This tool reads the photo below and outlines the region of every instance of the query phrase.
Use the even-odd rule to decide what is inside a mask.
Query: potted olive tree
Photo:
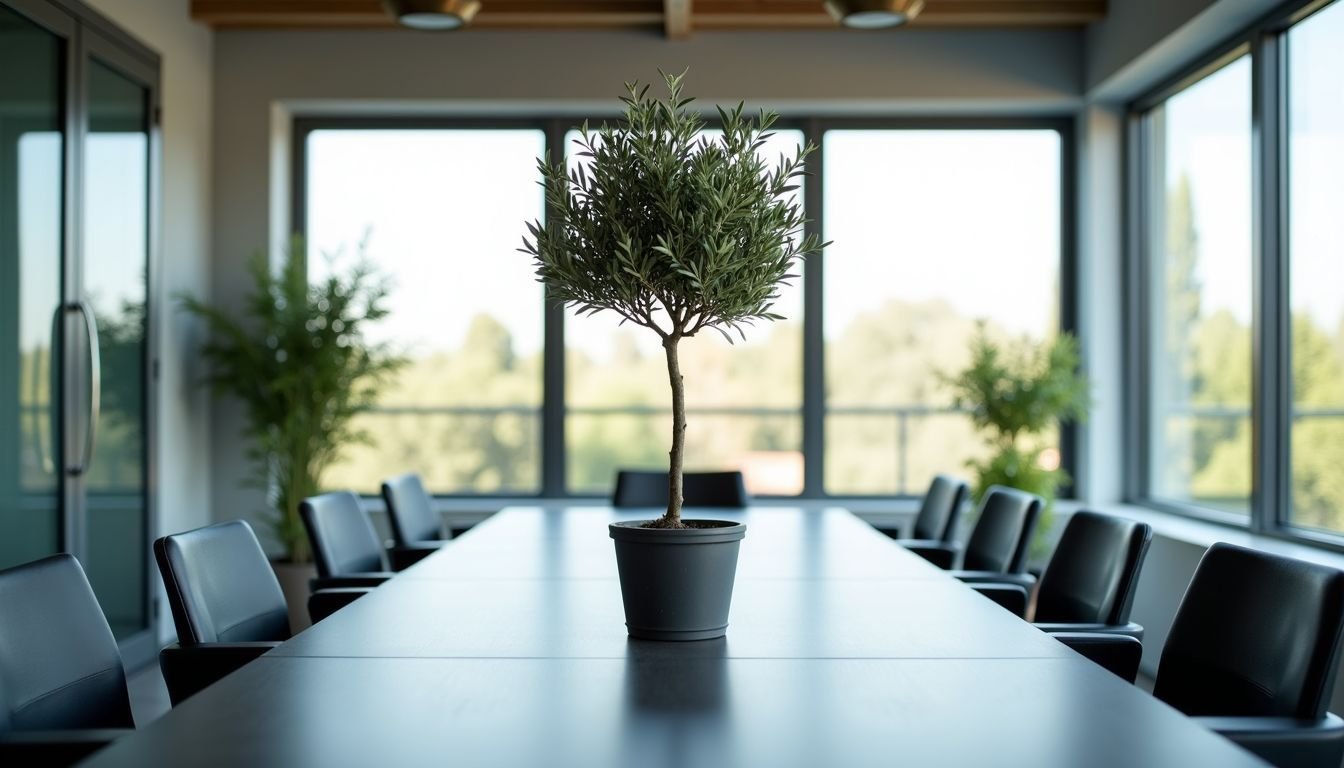
[[[210,335],[202,350],[209,365],[208,382],[216,393],[237,398],[245,408],[242,432],[249,442],[248,457],[252,465],[251,483],[268,494],[270,529],[283,554],[274,565],[291,607],[291,623],[307,626],[305,607],[311,572],[309,542],[297,509],[301,499],[318,493],[321,474],[351,444],[370,440],[353,420],[372,406],[379,388],[404,362],[384,344],[370,342],[363,337],[367,326],[386,316],[387,281],[377,276],[370,262],[362,256],[347,274],[333,273],[324,280],[309,282],[302,243],[295,240],[278,272],[273,271],[266,255],[258,253],[248,264],[253,287],[238,311],[232,313],[189,296],[181,297],[182,308],[204,320]]]
[[[814,236],[804,236],[801,206],[791,197],[811,146],[769,168],[758,154],[778,116],[764,111],[755,119],[744,116],[744,106],[718,110],[723,136],[704,135],[705,120],[682,95],[683,75],[662,75],[669,93],[662,101],[648,96],[648,87],[628,83],[623,120],[591,132],[586,124],[576,144],[586,162],[570,174],[563,159],[539,161],[548,210],[545,223],[531,223],[522,250],[534,258],[538,276],[554,299],[585,313],[610,312],[659,336],[665,353],[672,403],[668,507],[663,517],[648,521],[612,524],[629,634],[646,639],[683,640],[705,639],[725,635],[739,543],[746,531],[742,522],[682,519],[682,477],[687,423],[683,379],[678,357],[679,343],[703,331],[714,330],[730,341],[750,323],[781,318],[771,311],[781,283],[789,279],[798,259],[823,247]]]
[[[976,477],[974,495],[978,500],[993,484],[1013,487],[1041,496],[1046,502],[1032,555],[1042,555],[1044,532],[1048,531],[1054,498],[1059,487],[1070,480],[1057,461],[1045,461],[1044,453],[1048,447],[1045,436],[1052,428],[1085,419],[1090,406],[1090,384],[1081,372],[1077,339],[1065,332],[1049,343],[999,343],[991,340],[982,322],[972,341],[970,363],[954,376],[947,377],[955,405],[968,411],[974,425],[984,433],[989,453],[987,458],[968,462]]]

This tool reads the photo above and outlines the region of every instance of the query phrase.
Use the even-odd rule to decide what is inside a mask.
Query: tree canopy
[[[772,169],[759,156],[778,115],[763,110],[755,120],[745,116],[744,106],[718,110],[723,136],[704,135],[705,119],[688,107],[694,99],[682,97],[682,75],[664,75],[669,97],[660,101],[648,96],[648,86],[626,83],[625,118],[617,127],[604,124],[594,133],[585,122],[578,140],[580,161],[573,170],[544,158],[539,163],[548,209],[547,221],[531,223],[521,251],[534,257],[538,276],[554,298],[586,314],[607,310],[663,336],[688,337],[707,327],[725,334],[755,321],[781,319],[771,311],[780,283],[789,279],[797,258],[820,249],[816,236],[801,236],[805,220],[799,203],[791,197],[812,147],[801,148],[793,158],[782,156]]]

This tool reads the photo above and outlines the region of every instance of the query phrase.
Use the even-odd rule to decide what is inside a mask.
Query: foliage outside
[[[980,500],[991,485],[1002,485],[1019,489],[1044,497],[1046,505],[1039,531],[1049,529],[1049,516],[1058,487],[1069,480],[1065,471],[1042,460],[1047,446],[1043,436],[1054,427],[1086,418],[1090,403],[1088,380],[1079,371],[1080,358],[1076,338],[1063,333],[1048,344],[1036,345],[1026,342],[997,344],[989,338],[982,326],[971,343],[971,363],[956,375],[947,379],[956,405],[969,411],[973,424],[984,433],[992,454],[986,459],[967,462],[975,474],[975,497]]]
[[[1149,468],[1154,497],[1246,514],[1251,482],[1251,328],[1201,285],[1199,265],[1223,257],[1198,235],[1218,222],[1197,220],[1190,177],[1172,179],[1162,211],[1165,257],[1153,272],[1154,314],[1149,320],[1153,345]],[[845,327],[829,328],[826,343],[826,488],[831,494],[919,494],[931,476],[967,459],[990,457],[964,414],[917,413],[949,404],[936,371],[959,371],[967,364],[976,322],[945,299],[909,297],[895,284],[888,302],[859,314]],[[359,416],[357,422],[380,435],[381,451],[357,445],[326,473],[329,482],[376,494],[380,479],[413,466],[438,492],[528,494],[540,489],[541,352],[512,350],[518,319],[484,311],[465,327],[449,329],[458,337],[454,348],[418,357],[381,395],[382,410]],[[702,467],[724,466],[750,455],[801,459],[801,423],[798,415],[757,415],[749,409],[762,406],[801,410],[801,323],[790,312],[790,321],[773,323],[746,343],[730,348],[714,333],[681,343],[682,366],[697,372],[685,384],[689,404],[736,412],[698,415],[687,439],[687,456]],[[664,355],[635,345],[645,331],[628,325],[611,333],[614,355],[597,357],[572,342],[566,349],[566,476],[571,493],[607,494],[615,466],[657,467],[666,458],[664,415],[647,415],[648,408],[667,405]],[[1293,308],[1292,521],[1299,525],[1344,531],[1344,416],[1344,324],[1339,313],[1324,318]],[[837,407],[913,409],[904,433],[893,415],[835,413]],[[1058,283],[1055,273],[1022,273],[1020,286]],[[1007,339],[1014,331],[992,315],[985,329],[994,339]],[[584,414],[581,408],[643,408],[645,413]],[[1053,294],[1042,312],[1057,312]],[[907,459],[907,473],[898,476],[901,456]],[[1056,445],[1054,428],[1041,437]]]
[[[591,132],[585,123],[579,142],[592,167],[567,172],[565,162],[539,161],[548,208],[547,223],[532,223],[522,251],[534,257],[538,275],[554,299],[588,314],[606,310],[658,334],[664,347],[673,406],[672,448],[669,453],[669,505],[666,515],[653,525],[684,528],[680,519],[686,422],[684,388],[678,357],[678,343],[707,328],[729,336],[755,321],[783,319],[770,310],[797,259],[822,247],[814,236],[799,238],[805,221],[799,204],[788,199],[812,146],[768,169],[756,155],[778,115],[763,111],[756,120],[745,118],[743,105],[718,111],[724,133],[721,140],[700,135],[705,120],[686,108],[693,100],[681,97],[683,75],[663,75],[669,94],[664,102],[647,97],[647,86],[628,83],[623,122]]]
[[[334,272],[327,280],[309,285],[301,243],[294,242],[279,273],[274,275],[264,254],[256,254],[249,264],[253,285],[240,318],[188,296],[181,299],[182,308],[206,321],[211,337],[202,350],[212,369],[207,379],[217,393],[238,397],[245,409],[244,435],[249,439],[248,457],[254,465],[253,484],[266,490],[272,503],[272,528],[289,561],[306,562],[311,554],[298,509],[299,501],[318,492],[321,472],[336,460],[347,445],[369,441],[369,435],[355,426],[354,417],[371,409],[383,382],[406,362],[383,344],[368,343],[363,337],[365,327],[386,316],[387,283],[362,256],[346,276]]]

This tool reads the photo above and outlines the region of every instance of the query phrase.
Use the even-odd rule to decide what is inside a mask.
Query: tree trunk
[[[686,420],[684,384],[679,366],[678,353],[679,336],[674,334],[664,340],[669,380],[672,392],[673,427],[672,446],[669,455],[669,484],[668,507],[665,515],[659,523],[659,527],[674,528],[683,528],[680,518],[683,500],[683,472]]]

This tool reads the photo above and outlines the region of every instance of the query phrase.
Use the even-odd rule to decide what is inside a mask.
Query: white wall
[[[208,296],[210,284],[211,166],[213,51],[213,32],[189,19],[189,0],[88,0],[88,4],[162,56],[162,218],[160,272],[154,303],[161,311],[157,355],[160,361],[157,461],[158,536],[207,524],[211,519],[208,492],[210,483],[209,394],[196,384],[203,373],[198,364],[201,329],[176,312],[173,296],[182,291]],[[160,630],[163,638],[173,637],[173,625],[165,601],[160,600]],[[158,584],[157,573],[150,580]]]
[[[1272,11],[1282,0],[1111,0],[1106,19],[1090,26],[1086,38],[1086,87],[1090,98],[1117,101],[1128,100],[1157,85],[1191,63],[1192,59],[1223,43],[1260,17]]]
[[[1078,333],[1082,343],[1083,365],[1092,387],[1092,408],[1088,420],[1080,427],[1077,465],[1079,500],[1089,505],[1117,503],[1123,496],[1124,401],[1123,360],[1123,266],[1122,229],[1124,116],[1122,110],[1102,105],[1090,105],[1080,113],[1077,123],[1078,163],[1077,185],[1078,295]]]
[[[622,31],[471,31],[456,36],[391,31],[267,32],[222,31],[216,36],[214,181],[213,294],[217,302],[236,303],[247,288],[243,263],[254,250],[281,242],[286,231],[288,122],[293,112],[410,112],[460,114],[546,114],[615,110],[624,80],[657,78],[657,68],[678,72],[689,65],[688,90],[704,103],[747,101],[789,112],[887,114],[940,113],[1072,115],[1082,94],[1082,33],[1077,30],[910,30],[884,33],[816,32],[699,33],[689,41],[669,42],[652,33]],[[223,402],[214,409],[212,507],[217,518],[251,515],[265,507],[259,492],[239,487],[247,469],[237,431],[237,406]]]

